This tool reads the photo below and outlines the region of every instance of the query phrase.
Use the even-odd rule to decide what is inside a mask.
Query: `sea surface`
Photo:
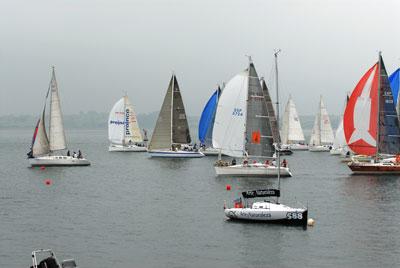
[[[300,202],[309,207],[309,216],[317,221],[315,226],[307,229],[275,225],[235,223],[226,220],[223,213],[223,203],[237,197],[240,191],[276,186],[276,178],[216,178],[213,166],[215,158],[211,157],[184,160],[150,159],[147,153],[124,153],[108,152],[107,132],[103,130],[69,130],[67,134],[70,150],[80,150],[93,164],[89,167],[48,168],[44,170],[29,168],[26,156],[30,143],[32,130],[0,130],[0,267],[29,267],[31,263],[31,251],[40,248],[52,248],[60,259],[75,258],[80,268],[95,267],[228,267],[400,267],[400,178],[396,176],[351,176],[350,170],[335,157],[325,153],[298,152],[286,158],[295,176],[281,180],[282,196],[281,203],[294,206]],[[45,185],[45,179],[51,179],[52,185]],[[233,186],[231,191],[226,190],[227,183]]]

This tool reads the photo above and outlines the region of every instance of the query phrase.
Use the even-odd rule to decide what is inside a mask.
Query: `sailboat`
[[[200,151],[205,155],[218,155],[220,151],[212,147],[212,134],[215,118],[216,111],[219,98],[221,91],[220,87],[218,87],[208,101],[204,108],[200,118],[198,129],[198,136],[200,143]]]
[[[264,99],[266,103],[272,134],[275,150],[277,150],[276,144],[281,143],[281,138],[278,127],[277,126],[277,122],[274,109],[273,106],[272,100],[270,96],[268,88],[263,77],[262,79],[261,77],[260,81],[264,96]],[[282,155],[290,155],[293,153],[291,149],[287,147],[282,146],[279,148],[281,156]]]
[[[294,151],[295,150],[299,151],[302,150],[308,150],[308,145],[305,144],[305,140],[303,132],[300,121],[295,104],[292,99],[291,95],[289,95],[289,98],[285,108],[285,112],[284,112],[281,132],[282,140],[282,147],[287,147]]]
[[[399,100],[400,88],[400,68],[399,68],[389,76],[389,80],[393,98],[396,109],[397,114],[400,115],[400,104]]]
[[[221,154],[225,154],[234,158],[230,164],[219,159],[215,165],[216,175],[222,175],[249,176],[276,176],[280,168],[282,176],[292,176],[285,160],[284,166],[274,164],[269,161],[275,162],[273,157],[275,150],[271,127],[270,120],[264,95],[255,67],[249,56],[249,64],[248,68],[231,79],[226,85],[223,92],[220,97],[218,104],[212,136],[213,143],[213,147],[219,149]],[[248,158],[264,159],[260,164],[256,160],[249,162]],[[242,163],[237,164],[235,158],[244,158]]]
[[[91,163],[86,159],[82,157],[82,154],[70,156],[61,154],[61,151],[67,148],[60,102],[60,100],[54,67],[52,67],[52,75],[49,87],[46,95],[45,102],[40,118],[37,123],[34,132],[31,145],[31,149],[28,155],[28,159],[31,166],[87,166]],[[50,94],[49,132],[48,136],[45,125],[46,109],[46,104]]]
[[[195,158],[204,157],[204,154],[198,151],[198,149],[190,145],[191,141],[190,132],[181,94],[175,74],[173,74],[170,81],[156,124],[149,144],[148,151],[151,157],[183,158]]]
[[[332,146],[334,140],[334,136],[329,117],[327,110],[323,102],[322,96],[320,96],[319,108],[314,122],[314,126],[312,132],[309,144],[309,151],[314,152],[329,152]]]
[[[126,95],[117,101],[110,112],[109,116],[108,125],[108,136],[110,142],[109,151],[128,152],[143,152],[147,151],[144,142],[137,120],[137,118],[132,105],[127,95]]]
[[[281,191],[280,190],[280,169],[278,169],[278,185],[277,189],[265,189],[246,191],[242,192],[242,196],[244,200],[240,199],[234,201],[234,208],[227,208],[224,203],[224,213],[227,218],[231,220],[236,220],[283,224],[292,225],[299,225],[305,228],[307,227],[308,217],[308,208],[304,207],[298,208],[293,208],[280,203],[279,200]],[[264,198],[267,197],[276,197],[275,203],[273,200],[265,200],[252,203],[250,200],[257,198]],[[279,105],[278,82],[277,85],[277,124],[279,127]],[[275,61],[277,66],[277,55],[280,51],[275,52]],[[280,161],[280,154],[278,149],[277,154],[277,160]],[[276,147],[280,148],[280,143],[278,143]],[[277,72],[277,67],[276,68],[276,74]]]
[[[31,255],[32,259],[32,264],[31,268],[76,268],[78,267],[75,260],[74,259],[70,259],[64,260],[60,262],[57,258],[53,250],[49,249],[37,249],[39,250],[34,250]],[[38,258],[41,256],[45,257],[42,255],[46,255],[48,256],[41,260]]]
[[[331,149],[330,152],[331,155],[339,155],[346,156],[347,154],[350,155],[350,153],[348,154],[349,151],[344,134],[343,121],[343,115],[341,115],[340,121],[335,133],[335,136],[333,144]],[[348,96],[346,96],[345,107],[346,107],[348,100]]]
[[[362,162],[355,160],[351,161],[348,165],[354,174],[381,174],[400,173],[400,155],[398,155],[400,148],[400,136],[399,121],[397,116],[395,104],[384,63],[380,52],[378,62],[371,67],[364,75],[358,83],[352,93],[348,102],[344,115],[344,131],[347,144],[354,153],[374,157],[370,162]]]

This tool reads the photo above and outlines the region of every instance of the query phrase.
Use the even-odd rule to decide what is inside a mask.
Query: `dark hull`
[[[354,174],[383,174],[381,175],[388,174],[400,174],[400,165],[384,165],[372,163],[351,163],[348,165]]]

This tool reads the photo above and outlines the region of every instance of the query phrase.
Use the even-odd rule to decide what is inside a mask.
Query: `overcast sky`
[[[268,86],[273,86],[273,52],[275,48],[283,49],[279,59],[281,91],[281,102],[285,103],[290,92],[301,115],[315,114],[321,93],[331,114],[341,114],[346,91],[351,91],[366,70],[376,62],[378,50],[382,50],[387,70],[391,73],[400,66],[400,37],[399,26],[400,0],[339,0],[335,1],[323,0],[274,1],[264,0],[147,0],[141,1],[124,0],[0,0],[0,88],[1,98],[0,115],[13,114],[40,114],[50,78],[50,66],[55,64],[61,99],[62,109],[66,115],[84,111],[108,112],[126,90],[138,114],[159,110],[172,72],[175,71],[182,92],[187,114],[198,116],[217,83],[228,80],[248,66],[246,54],[252,55],[259,76],[265,76]]]

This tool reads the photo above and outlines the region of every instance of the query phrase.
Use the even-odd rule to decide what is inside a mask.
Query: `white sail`
[[[221,150],[221,153],[234,157],[242,157],[244,150],[244,144],[246,116],[247,110],[246,104],[248,92],[248,72],[247,70],[233,77],[226,85],[220,97],[218,104],[212,137],[213,137],[213,147]]]
[[[137,120],[137,118],[132,105],[127,96],[124,97],[125,101],[125,130],[124,128],[125,134],[125,144],[129,144],[130,142],[137,143],[142,143],[143,139],[140,130]]]
[[[342,148],[348,147],[347,146],[347,145],[344,134],[343,121],[343,117],[341,117],[341,120],[335,133],[335,136],[333,144],[333,148],[337,149]]]
[[[108,133],[109,141],[113,144],[122,145],[124,141],[125,121],[125,106],[124,97],[115,103],[115,104],[111,110],[109,115],[108,126]]]
[[[283,118],[282,131],[281,129],[282,142],[283,144],[304,143],[305,140],[303,132],[300,121],[298,115],[296,107],[290,95],[286,106]]]
[[[50,150],[52,151],[66,149],[66,141],[64,129],[59,95],[57,82],[56,80],[54,66],[53,68],[52,76],[50,86],[51,93],[50,102],[50,116],[49,136]]]
[[[330,145],[333,143],[334,137],[328,113],[321,96],[319,106],[319,108],[315,119],[311,137],[310,141],[310,145],[316,145],[314,146],[325,145]]]
[[[47,154],[50,152],[50,148],[48,138],[46,133],[45,124],[45,107],[37,125],[37,128],[35,129],[33,145],[32,146],[32,153],[34,157],[42,155]]]
[[[321,96],[320,102],[321,122],[321,129],[320,127],[321,133],[321,141],[322,145],[330,145],[332,144],[334,140],[334,136],[328,113],[326,108],[324,104]]]

